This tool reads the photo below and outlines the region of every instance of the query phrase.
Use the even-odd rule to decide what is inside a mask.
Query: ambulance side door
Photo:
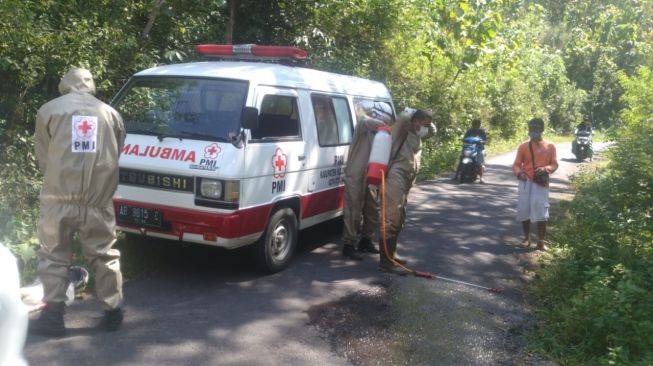
[[[311,198],[306,201],[303,218],[319,215],[327,215],[342,208],[344,196],[344,165],[349,144],[351,143],[353,131],[353,122],[351,117],[350,104],[347,96],[318,92],[310,92],[310,100],[312,105],[310,122],[315,137],[311,151],[311,159],[310,166],[311,172],[308,183],[308,190]]]
[[[302,178],[305,174],[306,160],[306,144],[303,137],[300,108],[300,103],[297,92],[293,89],[262,86],[258,86],[256,90],[256,105],[259,110],[259,125],[257,129],[251,130],[245,153],[245,167],[242,198],[242,206],[247,207],[256,206],[277,201],[281,197],[301,194]]]

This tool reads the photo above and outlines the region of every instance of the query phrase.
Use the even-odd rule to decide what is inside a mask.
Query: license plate
[[[121,204],[118,207],[117,221],[120,223],[136,225],[145,227],[158,228],[162,228],[162,213],[158,210]]]

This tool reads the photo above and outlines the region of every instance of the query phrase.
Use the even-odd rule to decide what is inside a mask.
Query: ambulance
[[[197,45],[196,52],[209,57],[209,61],[161,66],[135,73],[110,103],[123,117],[127,134],[120,158],[119,186],[113,200],[118,229],[128,233],[232,249],[252,245],[254,258],[264,271],[277,272],[287,267],[297,245],[299,230],[342,216],[344,191],[343,176],[356,119],[373,103],[385,103],[395,111],[389,90],[379,82],[300,67],[298,61],[308,58],[306,52],[298,48],[250,45]]]

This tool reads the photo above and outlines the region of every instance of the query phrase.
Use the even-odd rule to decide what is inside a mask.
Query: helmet
[[[409,107],[405,107],[405,108],[402,113],[404,113],[412,117],[412,116],[417,110],[417,109]]]
[[[391,108],[388,103],[380,102],[374,102],[372,107],[367,113],[371,118],[376,119],[383,122],[383,123],[388,124],[393,121],[393,113]]]
[[[86,287],[88,283],[89,277],[89,273],[85,268],[78,266],[72,265],[68,267],[68,276],[70,281],[73,285],[76,291],[83,291]]]

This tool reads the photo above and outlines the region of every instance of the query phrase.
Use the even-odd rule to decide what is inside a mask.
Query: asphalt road
[[[65,338],[55,339],[29,336],[24,353],[31,365],[347,365],[348,360],[335,354],[331,346],[308,321],[307,308],[335,300],[354,292],[371,288],[384,274],[377,271],[377,258],[371,255],[362,262],[343,260],[338,250],[341,225],[333,222],[301,232],[299,249],[291,266],[281,273],[266,276],[258,273],[246,254],[198,246],[180,248],[174,243],[152,241],[142,244],[153,250],[166,249],[165,265],[153,275],[124,283],[126,313],[123,327],[116,333],[107,333],[93,329],[103,313],[93,298],[74,302],[67,310],[66,321],[69,332]],[[530,251],[520,252],[514,247],[520,240],[521,228],[514,218],[516,199],[516,181],[510,171],[514,152],[488,159],[486,184],[455,184],[447,177],[421,183],[410,192],[407,224],[400,238],[399,254],[416,269],[436,272],[443,276],[479,285],[504,289],[499,295],[466,285],[407,277],[397,277],[406,299],[427,299],[417,310],[424,335],[416,341],[419,347],[407,364],[481,364],[512,363],[515,346],[510,335],[528,316],[521,291],[524,272],[523,256],[533,255]],[[566,143],[558,146],[560,168],[552,177],[552,198],[568,193],[568,176],[579,169]],[[410,312],[400,321],[408,327],[416,319]]]

